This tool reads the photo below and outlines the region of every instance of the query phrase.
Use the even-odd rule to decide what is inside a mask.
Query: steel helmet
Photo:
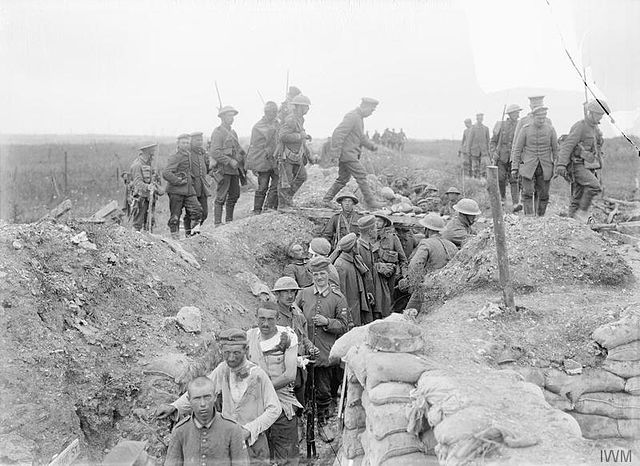
[[[609,106],[604,100],[598,99],[599,100],[594,100],[588,103],[587,108],[589,112],[604,114],[605,113],[610,113],[611,111]]]
[[[287,276],[285,276],[280,278],[276,281],[272,290],[273,292],[289,290],[301,290],[294,278]]]
[[[234,107],[230,106],[224,106],[220,108],[218,113],[218,117],[220,117],[224,114],[228,113],[232,113],[235,115],[237,115],[239,113]]]
[[[438,192],[440,190],[433,184],[428,183],[425,187],[424,190],[425,191],[434,191]]]
[[[509,114],[509,113],[522,111],[522,109],[519,105],[515,104],[510,104],[506,109],[505,113]]]
[[[443,218],[439,215],[435,213],[430,213],[426,215],[426,216],[419,220],[419,223],[426,228],[436,231],[442,231],[445,227],[445,223]]]
[[[300,94],[298,95],[297,95],[291,100],[291,104],[294,105],[304,105],[308,106],[312,105],[310,100],[307,96]]]
[[[462,194],[458,188],[452,186],[444,193],[447,194],[451,194],[449,193],[456,194]]]
[[[474,199],[463,198],[454,205],[453,209],[460,213],[468,215],[480,215],[481,212],[477,203]]]
[[[391,226],[393,223],[391,219],[386,215],[382,212],[374,212],[373,215],[378,218],[383,219],[385,222],[385,227]]]

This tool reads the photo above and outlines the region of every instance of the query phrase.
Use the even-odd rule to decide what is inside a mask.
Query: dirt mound
[[[185,262],[157,237],[132,232],[124,228],[81,224],[74,222],[0,226],[0,297],[0,336],[0,397],[3,406],[0,416],[0,463],[23,462],[46,463],[76,437],[82,441],[83,462],[96,462],[121,438],[148,441],[150,455],[163,456],[169,437],[170,422],[154,420],[152,413],[158,403],[173,401],[192,375],[205,373],[220,361],[214,333],[229,326],[249,327],[253,323],[256,301],[245,281],[235,278],[237,273],[249,271],[270,285],[280,275],[287,243],[293,238],[309,239],[312,224],[297,217],[269,214],[203,232],[203,236],[180,242],[202,265],[199,270]],[[202,314],[202,332],[193,334],[184,332],[172,318],[184,306],[197,306]]]
[[[633,279],[631,269],[614,248],[588,227],[571,220],[557,217],[533,218],[508,215],[505,222],[510,269],[514,288],[520,292],[531,292],[551,283],[560,284],[582,283],[604,285],[621,285]],[[436,301],[476,289],[498,287],[499,279],[493,227],[489,226],[470,239],[451,262],[437,274],[430,278],[426,286],[428,290],[428,299]]]

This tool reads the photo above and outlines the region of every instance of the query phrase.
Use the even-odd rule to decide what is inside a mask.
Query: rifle
[[[214,81],[215,86],[218,100],[219,106],[218,110],[222,109],[223,106],[222,103],[219,90],[218,88],[217,81]]]
[[[153,228],[155,221],[155,184],[152,183],[149,189],[148,207],[147,209],[146,224],[147,230],[151,233],[153,232]]]
[[[501,120],[500,130],[496,148],[496,160],[491,160],[492,164],[496,163],[498,158],[499,158],[499,153],[501,145],[502,139],[505,114],[507,105],[505,104],[503,108],[503,110]]]
[[[309,387],[306,414],[306,435],[307,459],[309,459],[317,457],[317,453],[315,439],[315,429],[316,407],[315,384],[315,365],[310,363],[310,368],[308,371],[308,385]]]
[[[265,105],[266,102],[261,93],[258,89],[257,92],[261,100],[263,105]]]

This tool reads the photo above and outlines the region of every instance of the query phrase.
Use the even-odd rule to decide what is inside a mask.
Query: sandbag
[[[611,349],[640,339],[640,316],[637,314],[631,314],[613,323],[606,324],[596,329],[592,334],[592,338],[602,346],[610,350]]]
[[[339,361],[346,357],[349,350],[353,347],[361,345],[365,345],[369,326],[375,323],[386,322],[408,322],[403,315],[398,313],[393,313],[384,319],[375,321],[365,325],[354,328],[337,339],[333,345],[330,352],[329,359],[331,362]]]
[[[434,428],[435,437],[439,444],[450,445],[470,437],[479,432],[480,432],[491,426],[493,416],[488,409],[478,406],[473,406],[464,408],[451,415],[446,417],[438,424]]]
[[[412,384],[397,382],[383,382],[369,391],[368,396],[371,403],[375,405],[382,405],[390,403],[410,403],[412,400],[409,393],[416,387]]]
[[[365,410],[363,406],[357,405],[352,406],[347,406],[344,411],[344,425],[346,429],[362,429],[366,427],[366,420],[367,418]]]
[[[604,416],[575,413],[570,413],[577,421],[581,429],[583,437],[590,439],[621,438],[640,439],[640,420],[633,420],[615,419]]]
[[[366,362],[366,376],[367,380],[366,389],[370,390],[382,382],[393,381],[410,383],[415,384],[425,370],[431,369],[435,369],[435,364],[429,360],[407,353],[394,353],[372,352]]]
[[[640,396],[640,377],[634,377],[627,380],[625,386],[624,391],[632,395],[639,396]]]
[[[387,461],[393,458],[401,457],[415,453],[425,453],[423,444],[414,435],[407,433],[400,433],[392,434],[381,440],[376,440],[367,430],[360,437],[365,453],[364,464],[377,465],[383,465]]]
[[[435,426],[445,417],[450,415],[459,410],[467,403],[467,399],[462,394],[457,384],[445,371],[439,370],[428,370],[423,373],[418,381],[416,390],[412,391],[413,404],[411,418],[417,421],[421,415],[426,415],[429,426]],[[419,422],[415,422],[417,429],[423,429]]]
[[[554,393],[548,390],[543,390],[544,397],[548,404],[557,409],[564,411],[569,411],[573,409],[573,406],[569,399],[564,396]]]
[[[364,431],[364,429],[344,429],[342,436],[342,447],[344,454],[346,458],[351,459],[364,455],[364,450],[362,444],[360,440],[360,436]]]
[[[626,393],[589,393],[581,396],[575,404],[574,409],[578,412],[584,414],[595,414],[618,419],[640,419],[640,398]]]
[[[511,368],[511,370],[515,372],[526,382],[528,382],[538,386],[543,389],[545,385],[545,375],[542,369],[534,367],[521,366]]]
[[[364,389],[360,383],[356,381],[357,382],[347,382],[346,399],[346,405],[351,406],[360,405],[361,403],[362,394]]]
[[[367,431],[377,440],[381,440],[393,434],[398,433],[407,432],[408,419],[406,411],[407,405],[399,403],[392,403],[384,405],[368,405],[366,412],[366,419]]]
[[[399,456],[391,458],[385,461],[382,466],[437,466],[440,464],[436,456],[431,455],[424,453],[412,453],[407,455]]]
[[[608,350],[607,359],[611,360],[622,361],[633,361],[640,360],[640,339],[632,342],[617,346]]]
[[[546,389],[554,393],[564,396],[575,402],[583,393],[604,392],[619,392],[624,390],[625,383],[624,379],[610,372],[599,369],[585,369],[581,375],[571,376],[557,370],[551,370],[547,371],[545,379],[545,385]]]
[[[353,346],[348,352],[345,358],[345,362],[353,373],[359,383],[364,386],[366,382],[366,374],[367,358],[373,353],[365,346]]]
[[[367,345],[373,349],[380,351],[399,353],[413,353],[423,349],[424,343],[422,336],[422,329],[416,325],[408,322],[376,321],[369,326],[366,338]]]
[[[603,369],[624,378],[630,378],[640,376],[640,361],[617,361],[606,359],[603,364]]]

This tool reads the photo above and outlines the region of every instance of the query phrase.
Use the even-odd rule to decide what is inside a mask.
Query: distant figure
[[[489,158],[490,154],[489,141],[490,143],[490,133],[488,128],[483,123],[484,114],[478,113],[476,116],[476,123],[470,129],[468,135],[466,149],[470,155],[471,163],[471,172],[473,177],[478,178],[482,177],[482,157]]]
[[[453,207],[454,211],[458,214],[452,218],[441,232],[442,237],[452,242],[459,250],[463,246],[468,237],[475,234],[472,227],[481,212],[476,201],[468,198],[464,198],[457,202]]]
[[[138,157],[132,164],[130,168],[131,185],[133,201],[131,214],[133,219],[133,226],[135,230],[139,231],[143,229],[147,230],[154,227],[148,223],[152,220],[148,218],[149,205],[152,191],[155,199],[159,196],[164,194],[158,172],[152,168],[152,164],[153,158],[158,144],[151,144],[140,148]]]
[[[440,211],[441,215],[445,215],[450,216],[454,215],[455,211],[452,207],[461,199],[461,193],[458,188],[451,186],[445,193],[446,199],[445,197],[445,202]]]
[[[260,214],[264,210],[277,209],[278,201],[278,174],[275,153],[277,142],[276,136],[278,129],[278,122],[276,118],[278,110],[276,102],[268,101],[264,107],[264,115],[252,128],[251,138],[245,168],[257,172],[258,176],[258,187],[255,192],[253,214]]]
[[[406,140],[407,142],[407,137],[402,128],[401,127],[399,134],[399,149],[402,153],[404,151]]]
[[[516,212],[522,209],[520,203],[520,192],[518,180],[511,177],[511,168],[512,170],[511,155],[515,132],[521,109],[518,105],[512,104],[505,109],[508,116],[507,120],[496,123],[491,141],[491,149],[495,156],[495,161],[498,168],[498,174],[499,190],[503,204],[506,199],[506,184],[510,183],[511,198],[513,211]]]
[[[467,144],[469,135],[469,131],[472,126],[472,120],[468,118],[464,120],[465,128],[463,132],[461,147],[458,151],[458,156],[462,156],[463,170],[464,174],[469,177],[473,176],[471,161],[470,155],[468,151]]]
[[[379,144],[380,142],[380,133],[376,130],[375,130],[373,135],[372,140],[375,144]]]
[[[204,149],[203,132],[195,132],[190,134],[190,149],[192,154],[191,161],[191,172],[197,199],[200,204],[202,211],[200,225],[202,225],[208,216],[208,199],[211,194],[211,187],[208,175],[209,169],[209,158]],[[190,236],[192,232],[191,220],[188,212],[184,214],[183,222],[186,236]]]

